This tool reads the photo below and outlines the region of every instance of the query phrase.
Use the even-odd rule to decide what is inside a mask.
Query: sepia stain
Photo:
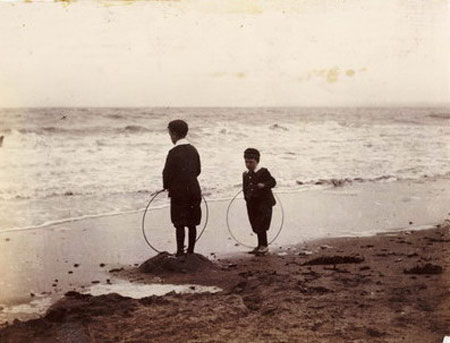
[[[65,6],[67,6],[72,3],[76,1],[77,0],[54,0],[55,3],[60,3],[64,5]]]
[[[349,77],[353,77],[355,75],[355,71],[353,69],[349,69],[346,71],[346,75]]]
[[[99,0],[99,3],[103,4],[106,7],[120,6],[124,6],[131,5],[135,3],[143,3],[147,2],[150,3],[163,2],[167,3],[172,2],[179,2],[182,0]]]
[[[306,72],[302,75],[297,76],[296,80],[299,82],[308,81],[312,79],[323,79],[329,83],[335,83],[339,81],[339,76],[344,73],[348,77],[353,77],[357,75],[357,73],[367,71],[367,68],[364,67],[359,69],[353,68],[346,69],[345,71],[340,69],[340,68],[336,66],[332,68],[314,69]]]
[[[123,0],[100,0],[99,2],[106,7],[121,6],[133,5],[132,4],[132,2],[127,1]]]
[[[338,67],[334,67],[334,68],[328,70],[326,78],[328,83],[334,83],[338,81],[338,79],[340,71]]]

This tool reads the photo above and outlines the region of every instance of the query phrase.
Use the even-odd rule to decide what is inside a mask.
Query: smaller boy
[[[243,173],[243,191],[246,203],[249,220],[253,231],[257,234],[258,244],[256,248],[248,253],[260,256],[266,255],[268,251],[267,231],[270,227],[272,216],[272,208],[276,203],[271,189],[276,186],[276,181],[267,169],[259,167],[260,155],[259,151],[253,148],[249,148],[244,151],[245,164],[248,170]]]

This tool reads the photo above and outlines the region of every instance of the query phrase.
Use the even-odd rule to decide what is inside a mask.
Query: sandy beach
[[[417,231],[405,231],[361,238],[338,238],[314,241],[304,245],[296,246],[262,258],[241,256],[199,265],[199,270],[181,274],[164,269],[155,274],[145,274],[135,268],[110,273],[140,284],[154,283],[157,277],[162,283],[183,284],[190,283],[219,286],[223,291],[217,293],[179,294],[172,292],[162,297],[153,296],[134,299],[114,294],[94,296],[71,292],[51,307],[42,318],[25,322],[16,321],[0,330],[0,341],[6,342],[244,342],[440,342],[449,331],[450,319],[450,299],[448,291],[450,226],[447,222],[434,229]]]
[[[433,342],[447,332],[449,314],[444,305],[448,298],[448,227],[435,228],[437,223],[444,223],[448,217],[449,189],[448,179],[359,184],[309,191],[279,194],[285,211],[285,227],[267,257],[253,258],[245,253],[247,249],[231,240],[226,228],[224,214],[229,201],[209,202],[210,215],[208,229],[198,244],[197,252],[208,257],[207,270],[177,273],[142,274],[136,267],[155,255],[145,244],[140,227],[141,213],[94,218],[52,226],[44,229],[6,232],[1,234],[1,295],[3,326],[0,337],[7,342],[26,342],[32,335],[38,342],[69,341],[70,337],[86,337],[85,341],[164,342],[181,340],[196,342],[248,341],[253,342],[361,342],[369,341],[390,342]],[[152,223],[162,223],[152,233],[152,239],[163,250],[173,250],[172,232],[162,224],[167,222],[167,208],[152,211]],[[357,257],[356,263],[305,265],[308,261],[325,256]],[[427,275],[404,274],[403,270],[428,263],[442,267],[442,273]],[[136,299],[110,294],[132,289],[136,285],[149,285]],[[255,238],[237,229],[241,239],[251,244]],[[199,285],[217,287],[218,293],[207,288],[202,290]],[[237,213],[235,220],[245,223],[246,218]]]

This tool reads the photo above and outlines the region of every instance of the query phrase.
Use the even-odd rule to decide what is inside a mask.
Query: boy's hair
[[[185,138],[188,132],[188,125],[185,121],[181,120],[174,120],[170,122],[169,121],[168,128],[170,131],[171,132],[175,134],[180,138]]]
[[[251,148],[247,148],[244,152],[244,158],[247,159],[255,159],[259,164],[260,158],[260,153],[257,149]]]

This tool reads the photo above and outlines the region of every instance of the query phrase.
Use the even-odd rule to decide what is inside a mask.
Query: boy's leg
[[[196,243],[197,233],[196,226],[189,226],[188,229],[189,229],[188,238],[189,241],[188,246],[187,253],[191,254],[194,253],[195,243]]]
[[[185,231],[185,230],[184,226],[176,226],[176,232],[177,250],[177,256],[182,255],[184,252]]]
[[[254,250],[250,252],[254,253],[255,252],[257,248],[259,248],[261,244],[260,237],[258,233],[258,213],[257,208],[253,203],[247,202],[246,204],[249,221],[252,228],[252,231],[257,234],[257,238],[258,242],[257,246]]]
[[[269,229],[271,224],[272,216],[272,207],[267,207],[265,208],[264,208],[261,214],[261,219],[260,226],[261,232],[265,233],[264,234],[263,238],[264,240],[263,245],[267,246],[268,245],[267,240],[267,232]]]
[[[265,255],[269,252],[268,246],[267,231],[270,227],[272,216],[272,207],[261,208],[258,236],[259,235],[261,241],[261,245],[257,252],[257,255]]]
[[[264,247],[268,246],[267,235],[267,231],[263,230],[265,231],[260,231],[258,234],[258,239],[260,243],[259,247],[260,246],[264,246]]]

